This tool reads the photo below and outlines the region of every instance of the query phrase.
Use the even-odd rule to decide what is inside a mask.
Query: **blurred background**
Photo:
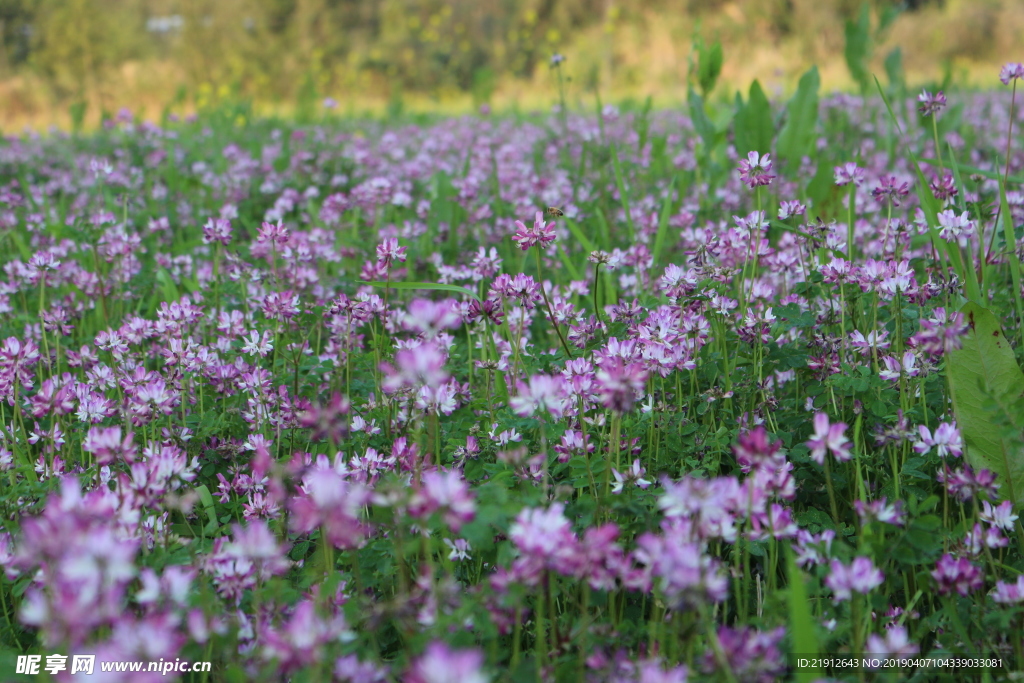
[[[996,86],[1000,63],[1024,60],[1024,0],[510,0],[0,0],[0,129],[92,127],[124,106],[152,121],[170,113],[187,114],[227,99],[249,102],[259,113],[317,116],[325,98],[336,100],[339,114],[397,113],[414,111],[463,112],[484,104],[495,108],[545,109],[560,98],[558,76],[569,104],[593,106],[595,90],[605,102],[652,97],[658,107],[680,102],[698,81],[697,53],[721,43],[721,61],[716,96],[725,100],[757,78],[771,98],[789,92],[804,69],[818,64],[825,90],[871,88],[870,73],[886,74],[913,84],[941,81],[984,87]],[[548,66],[553,53],[566,55],[560,74]]]

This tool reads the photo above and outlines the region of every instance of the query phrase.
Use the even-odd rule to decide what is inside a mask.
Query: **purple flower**
[[[884,638],[874,634],[870,635],[867,640],[867,653],[877,658],[894,657],[907,657],[919,653],[918,645],[910,641],[905,627],[897,624],[888,629],[885,634]]]
[[[898,500],[893,504],[888,504],[885,497],[867,504],[860,500],[854,501],[854,507],[863,525],[876,521],[896,526],[903,526],[905,515],[902,508],[902,501]]]
[[[835,604],[850,599],[853,592],[865,594],[884,583],[884,576],[881,570],[877,569],[870,558],[861,556],[855,558],[851,564],[847,566],[836,560],[832,560],[830,567],[830,574],[825,580],[825,585],[833,591]]]
[[[1008,85],[1013,81],[1024,79],[1024,64],[1020,63],[1007,63],[1002,68],[1000,74],[1000,80],[1004,85]]]
[[[94,455],[99,465],[106,465],[121,460],[130,463],[135,460],[137,450],[133,444],[134,433],[129,431],[122,439],[122,429],[119,425],[112,427],[94,427],[90,428],[82,444],[83,450]]]
[[[956,424],[943,422],[937,426],[933,435],[929,429],[923,425],[918,427],[919,440],[914,443],[914,450],[922,455],[930,452],[933,447],[940,458],[949,456],[958,457],[962,456],[963,448],[962,438]]]
[[[872,190],[872,195],[876,201],[882,204],[889,204],[893,207],[899,207],[901,200],[909,195],[909,185],[907,182],[897,185],[898,181],[896,177],[891,176],[881,177],[879,186]]]
[[[937,215],[937,219],[939,224],[939,236],[943,239],[950,242],[955,240],[962,246],[966,245],[966,238],[975,234],[975,223],[969,219],[968,212],[964,211],[958,216],[953,210],[944,210]]]
[[[441,642],[434,642],[427,647],[423,655],[416,659],[403,680],[409,683],[486,683],[491,679],[482,670],[484,659],[483,653],[478,650],[453,650]]]
[[[524,571],[523,579],[532,584],[539,579],[539,572],[546,567],[563,574],[573,574],[579,562],[579,541],[564,513],[564,504],[555,502],[548,508],[524,508],[510,527],[509,537],[520,552],[521,567]]]
[[[858,187],[863,184],[865,177],[865,170],[859,167],[853,162],[849,162],[842,165],[834,167],[834,181],[837,186],[844,186],[852,183]]]
[[[639,459],[635,459],[630,469],[625,475],[612,467],[612,472],[615,482],[612,486],[611,492],[614,494],[621,494],[623,490],[624,485],[628,483],[635,483],[640,489],[647,489],[652,483],[642,478],[646,471],[641,465]]]
[[[215,218],[207,221],[203,228],[203,242],[207,244],[218,242],[226,246],[230,244],[232,233],[231,221],[223,218]]]
[[[509,407],[518,415],[522,417],[528,417],[538,413],[546,413],[556,419],[561,418],[568,404],[568,395],[566,390],[565,381],[560,375],[548,375],[538,374],[530,377],[528,385],[518,380],[517,385],[517,395],[509,399]]]
[[[969,559],[963,557],[956,559],[951,555],[946,553],[938,561],[935,569],[930,573],[938,584],[939,594],[947,594],[955,590],[959,594],[965,596],[972,591],[980,589],[983,583],[983,577],[980,568],[971,563]]]
[[[806,211],[806,207],[799,200],[786,200],[781,202],[778,211],[778,220],[785,220],[793,216],[800,216],[804,215]]]
[[[393,238],[386,238],[382,243],[377,246],[376,250],[378,261],[389,269],[394,262],[405,262],[407,247],[399,247],[397,239]]]
[[[994,601],[1001,604],[1018,604],[1024,602],[1024,575],[1019,575],[1015,583],[1008,583],[1001,581],[997,581],[995,589],[990,593]]]
[[[847,425],[841,422],[830,425],[828,414],[819,412],[815,415],[814,422],[815,432],[810,440],[805,443],[811,450],[811,458],[820,465],[824,465],[824,457],[829,451],[836,460],[842,462],[849,461],[852,457],[849,441],[844,433]]]
[[[741,181],[745,183],[749,188],[753,189],[760,186],[768,186],[777,176],[771,173],[772,167],[772,162],[769,154],[760,155],[757,151],[752,151],[747,154],[747,159],[740,161],[738,169]]]
[[[919,105],[918,110],[923,116],[928,117],[941,111],[947,104],[946,97],[942,91],[938,91],[933,95],[926,90],[918,96]]]
[[[474,497],[461,473],[456,470],[436,470],[423,473],[419,489],[415,492],[409,505],[409,514],[416,518],[424,518],[438,510],[444,510],[444,520],[454,532],[458,532],[464,524],[471,522],[475,516],[476,508]]]
[[[608,359],[601,364],[595,375],[595,383],[598,395],[603,405],[610,410],[621,414],[629,411],[633,406],[638,394],[642,392],[647,383],[648,371],[639,363],[627,362],[621,358],[616,357]]]
[[[986,469],[975,471],[969,464],[961,468],[951,472],[946,468],[937,474],[936,480],[945,484],[949,493],[958,499],[966,502],[977,496],[996,498],[999,486],[996,482],[996,474]]]
[[[982,502],[982,510],[979,515],[980,519],[988,523],[997,528],[1005,530],[1012,530],[1014,521],[1018,520],[1018,515],[1013,513],[1013,503],[1009,500],[1001,502],[998,506],[994,506],[987,500]]]
[[[527,228],[523,221],[516,220],[515,225],[518,231],[514,234],[513,239],[524,252],[531,247],[537,245],[545,246],[556,239],[555,230],[554,232],[555,222],[545,223],[543,212],[537,211],[534,223],[531,228]]]
[[[779,647],[786,633],[785,628],[781,627],[764,632],[746,626],[733,629],[722,625],[718,630],[718,637],[724,657],[733,677],[741,681],[753,683],[767,683],[783,679],[786,668],[786,664]],[[709,674],[718,669],[720,665],[717,658],[713,652],[709,651],[704,654],[704,671]]]

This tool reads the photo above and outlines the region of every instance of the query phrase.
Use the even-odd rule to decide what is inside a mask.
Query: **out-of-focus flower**
[[[943,109],[947,103],[946,97],[942,91],[938,91],[934,95],[925,90],[918,96],[919,105],[918,110],[923,116],[928,117],[937,113]]]
[[[830,567],[830,574],[825,580],[825,585],[833,591],[833,600],[837,603],[851,598],[854,592],[866,594],[883,583],[884,575],[873,563],[869,557],[860,556],[855,558],[850,565],[845,565],[837,560],[832,560]]]
[[[1013,81],[1024,79],[1024,63],[1007,63],[1002,68],[1000,72],[1000,80],[1003,84],[1008,85]]]

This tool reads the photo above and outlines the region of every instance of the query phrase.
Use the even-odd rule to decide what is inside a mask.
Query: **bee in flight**
[[[546,212],[549,216],[556,217],[560,217],[564,216],[564,212],[560,209],[556,207],[547,207]]]

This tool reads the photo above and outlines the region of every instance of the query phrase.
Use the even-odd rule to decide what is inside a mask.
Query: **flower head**
[[[827,413],[816,413],[814,420],[815,434],[805,443],[811,450],[811,458],[820,465],[824,464],[825,453],[830,452],[836,460],[841,462],[850,460],[852,456],[850,449],[850,442],[844,433],[847,425],[843,422],[831,424]]]
[[[834,596],[833,600],[837,603],[851,598],[853,592],[866,594],[883,583],[884,576],[881,570],[877,569],[870,558],[861,556],[855,558],[851,564],[847,566],[836,560],[832,560],[830,567],[831,572],[825,580],[825,585],[833,591]]]
[[[1014,81],[1024,79],[1024,64],[1020,63],[1007,63],[1002,68],[1000,74],[1000,80],[1004,85],[1008,85]]]
[[[925,90],[918,96],[919,105],[918,110],[923,116],[928,117],[937,113],[947,105],[945,94],[941,91],[936,92],[934,95]]]
[[[772,167],[772,163],[769,154],[760,155],[757,151],[752,151],[748,153],[746,160],[741,160],[738,167],[741,181],[745,183],[748,187],[752,189],[756,187],[769,185],[777,176],[771,173]]]
[[[554,232],[555,222],[545,222],[543,213],[538,211],[536,214],[533,226],[529,229],[521,220],[514,221],[518,231],[513,235],[513,239],[520,247],[524,251],[535,245],[545,246],[556,239],[555,230]]]

